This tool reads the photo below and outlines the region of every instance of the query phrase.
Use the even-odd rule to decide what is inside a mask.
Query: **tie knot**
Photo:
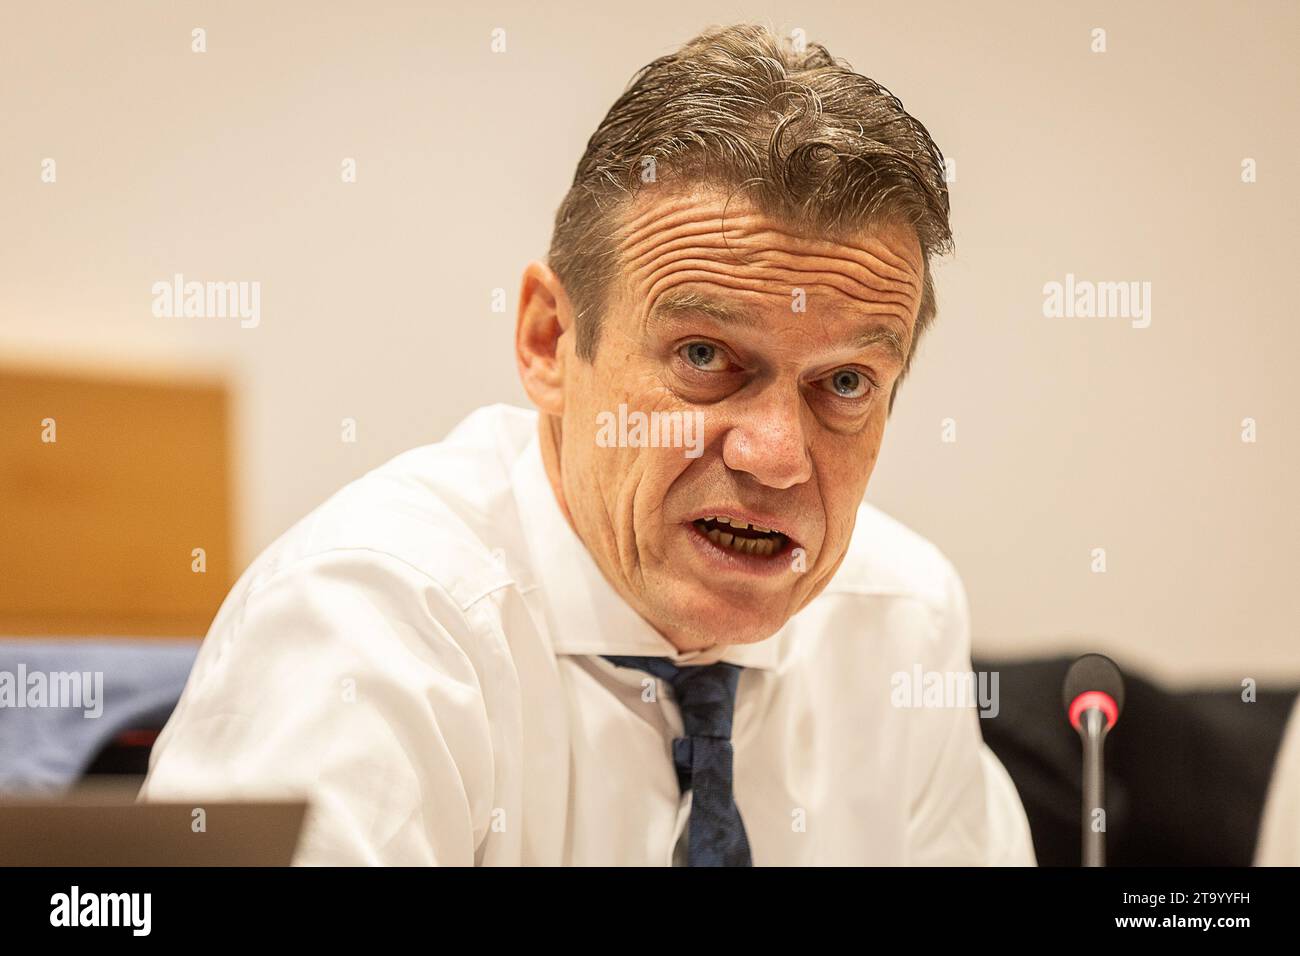
[[[669,683],[681,714],[686,737],[708,737],[730,740],[735,701],[741,667],[725,662],[694,666],[676,666],[663,657],[608,656],[604,658],[618,666],[640,669]]]

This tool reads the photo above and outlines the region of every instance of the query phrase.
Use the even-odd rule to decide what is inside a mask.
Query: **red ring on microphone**
[[[1069,711],[1069,721],[1076,730],[1080,730],[1081,715],[1086,709],[1093,708],[1101,710],[1107,719],[1107,727],[1113,726],[1117,721],[1119,709],[1114,699],[1103,691],[1088,691],[1078,695],[1071,704]]]

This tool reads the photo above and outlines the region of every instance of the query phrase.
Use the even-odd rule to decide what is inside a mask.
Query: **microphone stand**
[[[1105,867],[1105,827],[1106,823],[1104,789],[1103,748],[1109,726],[1105,716],[1100,709],[1091,706],[1080,715],[1079,733],[1083,744],[1082,861],[1084,867]],[[1097,828],[1091,815],[1098,809],[1102,810],[1101,829]]]

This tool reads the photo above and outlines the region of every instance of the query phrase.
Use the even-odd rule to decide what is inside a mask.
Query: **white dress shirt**
[[[1272,776],[1263,808],[1254,861],[1255,866],[1300,866],[1300,699],[1294,704],[1274,761]]]
[[[142,800],[306,795],[312,803],[295,862],[308,864],[669,865],[680,861],[691,796],[680,793],[670,748],[683,727],[668,686],[641,671],[613,666],[600,655],[649,655],[696,663],[718,655],[681,654],[617,596],[563,516],[543,470],[534,412],[496,405],[473,412],[444,442],[408,451],[346,487],[280,538],[241,576],[212,625],[178,706],[154,748]],[[891,674],[970,671],[967,605],[956,571],[934,546],[877,510],[863,505],[847,557],[825,591],[767,641],[726,648],[721,659],[742,665],[734,719],[734,792],[756,865],[1034,864],[1027,820],[1011,779],[983,742],[974,708],[894,707]]]

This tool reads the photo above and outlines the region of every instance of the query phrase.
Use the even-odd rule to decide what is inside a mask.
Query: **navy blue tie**
[[[733,747],[731,741],[733,711],[741,667],[721,661],[710,665],[677,667],[664,658],[607,655],[605,659],[618,666],[640,669],[669,683],[681,713],[685,735],[673,740],[673,757],[681,791],[692,790],[692,807],[688,827],[688,865],[693,867],[716,866],[752,866],[751,854],[743,823],[733,795]]]

